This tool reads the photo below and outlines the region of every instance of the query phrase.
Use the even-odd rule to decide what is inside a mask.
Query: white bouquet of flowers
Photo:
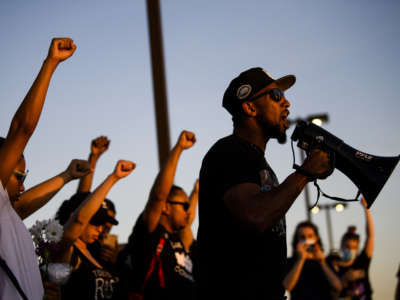
[[[51,255],[59,250],[58,244],[62,238],[63,232],[63,228],[56,219],[49,219],[48,220],[38,221],[29,229],[32,237],[39,263],[40,268],[43,273],[44,279],[58,284],[62,284],[66,282],[71,272],[71,268],[69,264],[55,263],[49,263],[49,259]]]

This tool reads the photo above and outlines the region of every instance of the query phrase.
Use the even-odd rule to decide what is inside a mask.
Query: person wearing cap
[[[198,248],[199,263],[198,294],[199,299],[283,299],[285,291],[282,284],[287,256],[285,214],[310,179],[304,173],[320,175],[329,168],[328,154],[319,149],[313,150],[303,163],[301,170],[306,172],[295,171],[279,184],[276,175],[265,159],[266,144],[273,138],[284,144],[286,138],[286,131],[289,127],[288,117],[290,104],[283,93],[295,83],[295,76],[288,75],[276,80],[261,68],[250,68],[232,80],[225,92],[222,105],[232,115],[233,125],[233,134],[221,139],[214,144],[204,157],[200,172]]]
[[[118,260],[128,299],[164,299],[187,300],[194,299],[194,290],[195,284],[193,274],[193,235],[190,228],[194,211],[193,206],[197,205],[197,191],[193,192],[190,200],[183,189],[173,184],[179,159],[183,151],[192,147],[196,141],[194,133],[187,131],[182,131],[177,142],[170,152],[156,178],[150,192],[149,198],[143,211],[139,216],[129,238],[127,246],[122,250]]]
[[[117,225],[119,223],[108,213],[108,209],[103,206],[104,200],[107,194],[116,182],[130,174],[136,166],[132,161],[119,160],[113,172],[91,193],[80,193],[76,194],[69,200],[63,203],[58,212],[56,217],[64,226],[64,230],[62,238],[59,244],[60,250],[53,259],[53,262],[64,263],[70,264],[72,268],[72,273],[66,284],[62,286],[62,292],[61,294],[63,299],[84,299],[88,300],[113,299],[120,299],[119,277],[108,270],[95,259],[88,250],[87,246],[97,240],[103,228],[104,224],[109,223]]]
[[[98,240],[88,246],[88,248],[93,257],[103,266],[104,266],[108,269],[115,270],[115,266],[118,255],[120,250],[120,246],[118,243],[118,236],[114,234],[110,234],[111,229],[114,225],[118,225],[118,223],[115,219],[116,215],[115,205],[111,200],[106,198],[102,204],[103,208],[107,211],[107,214],[113,218],[116,222],[106,222],[103,226],[102,232],[100,234]]]
[[[100,264],[108,269],[113,269],[119,250],[118,242],[116,239],[117,235],[109,236],[112,226],[118,224],[107,222],[103,225],[103,229],[99,236],[99,239],[87,246],[91,254]],[[94,173],[99,159],[108,149],[110,145],[110,140],[105,136],[100,136],[93,139],[90,144],[90,152],[88,158],[89,165],[93,171],[80,179],[76,194],[86,194],[91,192]],[[109,215],[115,218],[116,212],[113,202],[109,199],[105,199],[102,204],[102,207],[106,209]],[[105,240],[110,240],[110,243],[104,243]]]

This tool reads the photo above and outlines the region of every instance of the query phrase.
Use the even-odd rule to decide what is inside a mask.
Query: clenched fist
[[[135,169],[136,165],[136,164],[130,161],[124,160],[119,160],[113,172],[113,176],[114,175],[119,179],[127,176]]]
[[[53,60],[58,63],[63,61],[71,57],[76,49],[76,46],[71,38],[53,38],[49,49],[48,56],[47,58]]]
[[[72,179],[80,178],[92,172],[92,170],[90,166],[88,161],[85,160],[73,159],[70,163],[66,171]]]
[[[182,131],[179,137],[177,144],[178,145],[183,149],[187,149],[192,147],[195,144],[196,140],[195,134],[193,132],[185,131],[186,130]]]
[[[310,153],[305,160],[302,166],[302,170],[303,169],[310,173],[315,175],[317,177],[323,174],[331,169],[330,160],[328,153],[318,148],[314,148]]]
[[[102,154],[106,151],[107,151],[110,143],[110,140],[105,136],[100,136],[93,140],[92,139],[91,148],[91,154],[96,155],[94,156],[99,156]]]

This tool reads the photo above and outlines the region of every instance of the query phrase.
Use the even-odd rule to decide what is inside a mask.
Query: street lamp
[[[289,120],[289,122],[290,126],[294,124],[296,124],[300,121],[312,122],[313,123],[319,126],[320,126],[324,123],[328,123],[329,119],[328,113],[322,113],[318,114],[314,114],[310,115],[305,118],[297,118],[293,120]],[[308,221],[312,221],[312,219],[310,209],[311,208],[309,192],[308,188],[308,184],[307,184],[304,189],[304,193],[306,205],[306,211],[307,219]],[[301,163],[303,163],[305,158],[304,152],[305,151],[300,148],[299,148]]]
[[[305,118],[299,118],[299,117],[292,120],[290,118],[289,123],[291,125],[296,124],[300,121],[312,122],[313,123],[319,126],[320,126],[324,123],[328,123],[329,119],[329,117],[328,113],[320,113],[318,114],[314,114],[310,115]]]
[[[326,214],[327,226],[328,236],[330,251],[334,249],[333,240],[333,235],[332,228],[330,211],[333,209],[337,211],[337,212],[341,212],[347,207],[347,203],[337,203],[335,204],[317,205],[311,208],[310,210],[313,214],[317,214],[321,210],[325,210]]]

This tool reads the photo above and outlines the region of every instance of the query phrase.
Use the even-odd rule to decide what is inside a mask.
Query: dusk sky
[[[354,148],[377,156],[396,156],[400,154],[399,114],[400,102],[398,91],[400,84],[400,2],[395,0],[374,1],[370,0],[238,1],[234,0],[206,1],[163,1],[161,6],[165,56],[171,141],[172,146],[183,129],[196,132],[197,144],[182,154],[175,181],[189,193],[199,173],[202,158],[215,141],[232,132],[231,116],[221,106],[223,93],[230,81],[245,69],[260,66],[276,78],[289,74],[295,74],[298,82],[285,94],[291,103],[289,118],[304,118],[311,114],[325,112],[329,114],[329,122],[323,127]],[[5,137],[13,116],[36,76],[45,57],[52,37],[71,37],[77,46],[75,54],[68,60],[60,64],[52,79],[40,121],[25,151],[29,173],[25,186],[30,187],[64,170],[73,158],[88,158],[90,141],[97,136],[106,135],[111,141],[110,149],[100,158],[94,177],[93,189],[112,171],[117,159],[130,159],[138,165],[132,174],[115,185],[108,196],[116,205],[119,225],[112,228],[122,242],[126,242],[136,218],[143,209],[159,166],[158,161],[146,8],[145,1],[103,0],[72,1],[44,0],[27,1],[15,0],[1,0],[0,5],[0,100],[0,135]],[[375,299],[393,299],[397,270],[400,264],[399,165],[382,190],[371,209],[375,225],[375,250],[369,271]],[[365,222],[361,204],[352,202],[342,213],[331,213],[335,248],[339,247],[339,242],[348,225],[356,225],[363,244],[365,237]],[[292,172],[293,159],[289,140],[284,146],[272,141],[267,145],[266,157],[281,182]],[[354,197],[358,189],[346,176],[336,170],[332,176],[319,183],[324,191],[335,196]],[[72,182],[63,188],[50,203],[25,221],[28,228],[37,220],[53,217],[61,202],[76,192],[77,182]],[[290,245],[295,225],[306,218],[304,198],[301,194],[287,214],[288,255],[293,254]],[[328,245],[326,218],[324,212],[312,216],[319,228],[327,251]],[[316,201],[316,189],[310,184],[311,201]],[[333,203],[330,199],[320,199],[321,204]],[[198,223],[197,217],[192,228],[196,234]],[[296,162],[301,159],[295,146]]]

